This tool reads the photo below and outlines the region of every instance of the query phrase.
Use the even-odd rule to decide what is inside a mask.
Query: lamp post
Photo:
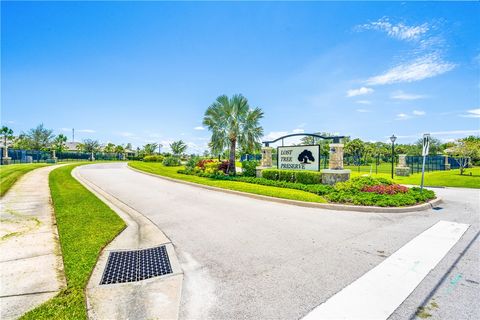
[[[397,138],[394,134],[390,137],[391,142],[392,142],[391,163],[391,177],[393,180],[394,176],[394,144]]]

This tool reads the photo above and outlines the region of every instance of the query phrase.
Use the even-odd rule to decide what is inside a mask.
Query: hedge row
[[[286,170],[270,169],[266,169],[262,171],[262,177],[269,180],[283,181],[295,183],[308,184],[320,184],[322,180],[320,172],[306,171]]]
[[[271,180],[263,178],[259,178],[242,176],[231,176],[218,174],[214,175],[205,173],[197,173],[186,170],[179,170],[176,172],[183,174],[188,174],[208,178],[219,180],[236,181],[267,186],[294,189],[308,192],[313,193],[319,195],[324,195],[329,193],[333,191],[333,187],[327,185],[317,184],[306,184],[296,183],[284,181],[275,180]]]

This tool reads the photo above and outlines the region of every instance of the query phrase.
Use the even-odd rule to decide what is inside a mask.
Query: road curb
[[[179,315],[183,281],[183,272],[173,245],[170,239],[149,219],[142,214],[107,192],[95,184],[85,179],[75,168],[72,172],[73,177],[120,216],[128,226],[123,230],[101,251],[96,265],[87,284],[86,289],[88,315],[90,319],[119,318],[177,319]],[[99,285],[108,260],[109,252],[116,251],[135,250],[151,248],[165,245],[173,272],[159,277],[148,278],[144,280],[126,283]],[[143,297],[139,299],[132,299],[133,296]]]
[[[439,197],[422,204],[405,207],[386,207],[364,206],[347,205],[343,204],[319,203],[277,198],[261,195],[254,194],[233,190],[226,189],[204,185],[172,178],[159,175],[147,172],[134,168],[127,164],[127,167],[132,170],[137,172],[173,182],[184,184],[205,189],[237,195],[243,196],[255,199],[299,206],[303,207],[318,208],[334,210],[364,212],[381,213],[404,213],[422,211],[435,207],[442,202],[442,199]]]

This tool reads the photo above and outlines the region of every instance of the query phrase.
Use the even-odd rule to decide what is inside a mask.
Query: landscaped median
[[[233,176],[226,175],[221,169],[226,166],[223,164],[214,162],[201,161],[194,165],[188,163],[186,167],[167,167],[159,163],[128,162],[131,167],[142,171],[170,178],[213,187],[239,191],[278,198],[308,202],[324,203],[328,202],[343,208],[348,205],[370,207],[406,207],[424,204],[430,200],[435,199],[435,193],[431,190],[416,188],[409,188],[393,183],[390,179],[368,177],[356,177],[346,182],[338,183],[334,186],[320,184],[320,174],[315,172],[276,170],[263,170],[261,178],[241,175]]]
[[[82,164],[76,164],[61,167],[51,172],[49,178],[49,183],[56,219],[67,282],[67,288],[61,292],[55,297],[44,304],[24,315],[21,319],[87,319],[84,290],[101,250],[123,230],[125,224],[116,213],[72,177],[71,172],[75,167]]]
[[[166,177],[183,181],[225,189],[278,198],[320,203],[324,203],[327,201],[321,196],[305,191],[273,186],[257,185],[250,183],[239,181],[232,181],[215,179],[177,173],[180,170],[185,168],[182,166],[178,167],[167,167],[160,163],[151,162],[147,163],[138,161],[134,161],[127,164],[131,167],[142,171]]]

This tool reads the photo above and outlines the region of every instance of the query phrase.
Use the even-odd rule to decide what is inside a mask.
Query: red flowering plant
[[[380,194],[387,194],[391,195],[399,193],[407,193],[409,189],[406,187],[398,184],[394,184],[388,185],[378,184],[380,185],[366,186],[361,190],[364,192],[368,192]]]
[[[205,165],[208,163],[214,162],[214,160],[210,159],[202,159],[197,162],[196,167],[199,167],[203,172],[205,169]]]
[[[220,162],[218,166],[218,170],[223,172],[223,173],[227,174],[229,165],[229,161],[227,160]]]

